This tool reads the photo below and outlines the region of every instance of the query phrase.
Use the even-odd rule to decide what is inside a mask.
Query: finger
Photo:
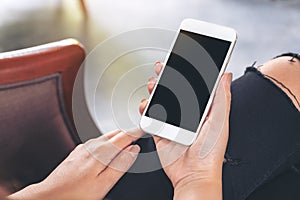
[[[218,87],[212,105],[210,112],[200,131],[199,136],[196,141],[195,145],[201,147],[200,154],[201,159],[207,156],[209,152],[213,150],[217,142],[220,141],[217,148],[221,148],[225,150],[228,138],[229,116],[231,96],[230,93],[230,86],[232,75],[230,74],[224,74]]]
[[[163,67],[163,63],[161,62],[156,62],[154,66],[155,73],[158,75],[159,75]]]
[[[144,133],[141,129],[137,128],[133,129],[126,132],[124,131],[120,132],[107,141],[106,142],[94,140],[95,141],[84,143],[85,147],[95,159],[99,161],[102,165],[104,167],[108,166],[110,162],[114,159],[114,157],[118,155],[120,151],[121,151],[131,144],[131,143],[135,141],[144,135]]]
[[[157,145],[159,141],[163,139],[164,138],[162,138],[158,136],[153,135],[153,138],[156,145]]]
[[[231,89],[232,77],[232,73],[229,73],[227,79],[226,78],[225,88],[226,94],[227,110],[227,115],[229,116],[231,105]]]
[[[121,132],[122,131],[118,129],[116,130],[115,130],[111,132],[107,133],[103,135],[106,139],[107,140],[111,139],[113,137]]]
[[[218,122],[215,118],[217,113],[220,113],[220,111],[223,111],[223,116],[225,116],[227,108],[226,103],[227,105],[225,85],[226,83],[226,79],[230,78],[228,74],[226,72],[222,77],[220,82],[217,88],[213,101],[211,105],[208,113],[202,126],[200,131],[199,136],[203,135],[208,131],[210,127],[212,122],[216,123]],[[206,130],[201,130],[204,129]]]
[[[139,106],[139,110],[140,114],[143,114],[145,108],[146,108],[148,101],[147,103],[147,99],[143,99],[140,104]]]
[[[123,149],[141,137],[145,134],[140,128],[135,128],[127,131],[123,131],[118,134],[109,140],[109,142],[113,144],[115,146],[121,148],[119,149]]]
[[[148,92],[151,94],[154,88],[156,83],[156,79],[154,77],[150,77],[147,84]]]
[[[229,115],[231,100],[231,93],[230,88],[232,80],[232,73],[225,73],[222,77],[221,82],[218,87],[213,101],[211,110],[212,114],[208,115],[212,118],[214,118],[216,114],[217,114],[219,109],[223,108],[222,105],[225,106],[226,114],[226,116],[230,116]],[[214,107],[216,108],[213,108]]]
[[[208,119],[212,118],[211,114],[212,108],[218,103],[216,102],[222,101],[221,98],[225,96],[226,98],[224,99],[226,103],[230,103],[231,99],[230,84],[231,86],[232,77],[232,73],[224,73],[218,86],[214,98],[207,115],[205,119],[206,122]]]
[[[104,197],[116,183],[132,165],[136,159],[140,151],[140,147],[137,145],[132,145],[130,146],[129,146],[117,155],[105,170],[99,173],[97,179],[98,177],[99,188],[101,187],[102,192]]]
[[[113,137],[121,132],[122,131],[118,129],[116,130],[115,130],[109,133],[107,133],[96,138],[92,139],[91,139],[87,141],[83,144],[86,148],[87,147],[89,148],[86,150],[93,151],[93,148],[98,148],[96,147],[101,145]]]
[[[230,87],[232,79],[232,73],[224,73],[222,76],[221,80],[216,91],[216,93],[214,97],[214,101],[212,103],[212,105],[211,105],[207,115],[205,121],[208,120],[212,109],[213,105],[215,101],[216,96],[219,95],[220,97],[220,93],[221,91],[219,90],[223,89],[220,87],[224,87],[222,88],[224,89],[226,93],[225,96],[230,97],[231,97]],[[229,82],[230,83],[226,83],[227,79]],[[226,81],[225,82],[225,83],[222,82]]]

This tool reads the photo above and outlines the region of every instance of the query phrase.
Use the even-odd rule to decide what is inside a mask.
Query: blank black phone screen
[[[228,52],[231,42],[183,30],[180,30],[171,53],[165,67],[152,98],[145,115],[149,117],[193,132],[196,132],[214,86],[221,68]]]

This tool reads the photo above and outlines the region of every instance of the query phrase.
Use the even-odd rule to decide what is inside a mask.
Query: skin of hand
[[[39,183],[31,185],[18,192],[11,195],[7,198],[15,200],[34,200],[38,199],[49,200],[99,200],[104,198],[105,196],[114,185],[132,165],[136,159],[140,150],[139,145],[131,145],[133,141],[134,141],[141,137],[144,134],[141,130],[137,129],[125,133],[119,130],[106,134],[98,138],[92,139],[83,144],[78,145],[62,163],[43,181]]]
[[[229,116],[231,100],[230,86],[233,74],[225,73],[222,78],[216,92],[212,105],[204,123],[201,128],[200,132],[195,142],[188,148],[183,153],[177,160],[167,166],[164,166],[164,161],[174,154],[172,149],[180,148],[181,145],[156,136],[154,138],[160,159],[165,172],[171,181],[174,187],[174,199],[214,199],[212,200],[222,199],[222,169],[226,147],[228,142],[229,122]],[[217,130],[219,132],[217,137],[214,138],[215,144],[211,146],[210,151],[203,157],[199,156],[202,149],[210,135],[217,135],[213,132]],[[148,90],[151,93],[156,83],[156,79],[152,77],[148,82]],[[147,104],[147,100],[143,99],[138,109],[142,114]],[[158,75],[163,67],[162,63],[157,62],[155,65],[155,71]],[[219,118],[220,110],[224,110],[224,118],[222,123],[214,119]],[[170,150],[168,153],[161,153],[160,149],[164,149],[167,145]]]

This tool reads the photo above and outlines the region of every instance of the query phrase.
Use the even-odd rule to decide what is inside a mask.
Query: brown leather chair
[[[42,180],[63,160],[80,141],[79,137],[76,133],[72,119],[72,90],[76,75],[85,57],[85,52],[81,44],[73,39],[68,39],[57,42],[26,49],[3,53],[0,54],[0,156],[0,186],[10,193],[17,191],[28,185]]]

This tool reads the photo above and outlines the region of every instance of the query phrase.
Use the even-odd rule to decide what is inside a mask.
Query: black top
[[[289,97],[278,87],[273,82],[266,78],[255,67],[249,67],[243,76],[232,83],[232,100],[230,118],[230,132],[229,141],[226,154],[227,161],[223,169],[223,187],[224,199],[236,199],[240,200],[245,199],[300,199],[300,176],[299,172],[300,154],[300,114]]]

